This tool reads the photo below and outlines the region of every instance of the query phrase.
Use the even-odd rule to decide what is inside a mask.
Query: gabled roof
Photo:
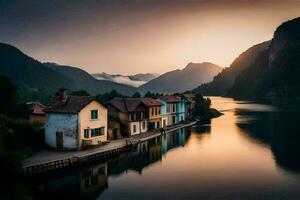
[[[119,97],[115,98],[108,103],[117,109],[121,112],[132,112],[145,111],[145,108],[143,108],[144,105],[140,98],[124,98]]]
[[[139,99],[141,99],[141,100],[145,105],[149,107],[154,106],[160,106],[163,104],[161,102],[155,99],[146,97],[143,97]]]
[[[97,101],[98,102],[105,107],[107,107],[105,105],[94,96],[67,96],[66,100],[64,101],[61,100],[63,99],[59,96],[53,96],[49,104],[44,110],[44,112],[63,113],[78,113],[86,106],[93,101]]]
[[[166,102],[169,103],[175,103],[181,101],[181,97],[177,96],[163,96],[159,98],[161,99],[161,100]]]
[[[29,113],[32,114],[43,115],[44,113],[43,109],[46,107],[46,106],[38,102],[28,102],[26,103]]]

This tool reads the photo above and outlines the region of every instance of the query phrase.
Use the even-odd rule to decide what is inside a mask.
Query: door
[[[56,132],[56,145],[57,149],[63,149],[63,133],[61,132]]]

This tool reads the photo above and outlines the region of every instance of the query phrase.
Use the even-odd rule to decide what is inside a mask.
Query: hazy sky
[[[161,73],[178,68],[182,68],[189,62],[200,62],[209,61],[226,67],[243,51],[255,44],[271,39],[275,28],[284,21],[300,16],[300,1],[285,0],[281,1],[273,0],[165,0],[70,0],[0,0],[0,41],[14,45],[29,55],[43,62],[50,62],[81,67],[91,73],[100,72],[128,74],[143,72],[154,72]]]

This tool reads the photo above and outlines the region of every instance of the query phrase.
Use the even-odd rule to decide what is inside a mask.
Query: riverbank
[[[117,156],[121,153],[127,150],[131,150],[137,144],[151,139],[159,136],[164,133],[169,133],[175,130],[182,128],[191,126],[197,123],[194,121],[189,122],[185,122],[172,126],[168,128],[163,132],[157,131],[146,132],[129,138],[120,139],[111,141],[106,145],[91,149],[84,150],[80,151],[64,151],[48,150],[44,150],[40,151],[34,155],[22,161],[22,170],[23,174],[28,175],[36,174],[44,172],[63,168],[72,167],[92,162],[106,159],[112,157]]]

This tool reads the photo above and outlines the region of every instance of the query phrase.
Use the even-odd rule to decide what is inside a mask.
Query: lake
[[[147,199],[234,199],[300,199],[300,133],[299,129],[300,121],[300,106],[294,103],[270,102],[261,103],[245,101],[236,101],[230,98],[212,97],[212,107],[216,108],[224,113],[221,117],[214,119],[209,123],[178,130],[171,134],[165,135],[139,145],[135,151],[122,154],[116,158],[79,169],[68,169],[29,178],[28,184],[33,197],[37,199]]]

